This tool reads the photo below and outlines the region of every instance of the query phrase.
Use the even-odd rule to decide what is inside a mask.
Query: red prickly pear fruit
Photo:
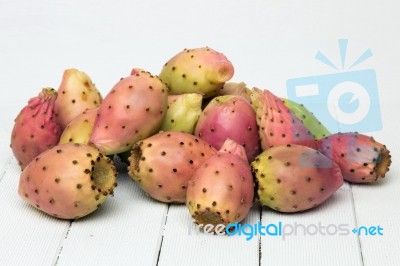
[[[245,148],[248,159],[251,161],[260,153],[260,147],[256,115],[252,107],[243,97],[231,95],[217,96],[208,104],[201,114],[196,126],[194,134],[209,143],[214,147],[219,150],[222,146],[227,138],[229,138],[241,145]]]
[[[74,143],[88,144],[91,135],[93,130],[95,120],[98,112],[98,108],[94,108],[92,109],[86,110],[80,115],[74,118],[67,126],[64,130],[60,138],[59,144]]]
[[[95,148],[87,145],[74,143],[59,145],[47,150],[38,156],[25,168],[20,177],[18,192],[21,197],[28,203],[34,207],[52,216],[63,219],[77,219],[87,215],[99,208],[101,204],[105,201],[108,195],[113,194],[113,190],[116,186],[116,171],[112,162],[108,157],[104,156]]]
[[[295,144],[307,146],[316,150],[316,146],[314,137],[311,133],[298,117],[289,109],[284,104],[282,100],[267,90],[264,91],[254,88],[251,96],[252,98],[252,105],[257,114],[257,120],[259,128],[259,133],[261,141],[261,146],[263,150],[265,150],[273,146],[288,144]]]
[[[161,126],[160,130],[165,131],[179,131],[188,133],[192,134],[194,132],[195,126],[197,122],[202,111],[201,107],[202,105],[202,95],[195,93],[188,93],[190,94],[172,95],[168,95],[168,108],[166,116]]]
[[[230,95],[234,95],[243,97],[246,101],[250,103],[251,101],[250,95],[252,94],[251,90],[247,88],[246,84],[243,82],[238,83],[234,82],[226,82],[223,87],[218,91],[217,96]]]
[[[89,142],[95,145],[103,154],[108,155],[115,154],[130,150],[135,143],[152,135],[158,131],[163,121],[167,111],[168,101],[167,88],[163,82],[157,77],[152,75],[148,72],[142,71],[122,79],[116,84],[104,99],[102,104],[99,108],[92,135]]]
[[[390,152],[385,145],[378,142],[372,137],[362,134],[354,133],[348,132],[350,133],[337,133],[322,139],[317,142],[318,150],[336,162],[340,167],[345,180],[354,183],[369,183],[377,181],[379,178],[383,178],[389,170],[391,163],[391,157]]]
[[[314,137],[316,139],[320,139],[328,136],[331,135],[330,131],[316,118],[312,112],[311,112],[302,104],[297,103],[288,99],[281,98],[285,106],[289,109],[298,117],[311,133]]]
[[[102,101],[102,97],[100,93],[96,88],[93,82],[87,74],[76,69],[66,69],[64,72],[61,84],[58,90],[58,96],[55,103],[55,110],[57,121],[63,130],[67,126],[69,122],[84,111],[88,109],[99,107]]]
[[[12,131],[11,142],[11,146],[13,153],[17,160],[22,170],[38,155],[44,151],[58,144],[61,133],[61,129],[55,120],[54,109],[54,102],[57,96],[57,92],[51,88],[44,88],[39,95],[30,99],[27,105],[20,112],[16,118],[14,127]]]
[[[252,169],[258,184],[258,197],[261,204],[281,212],[299,212],[313,208],[325,201],[339,189],[343,183],[343,178],[339,166],[330,159],[318,151],[305,146],[287,144],[283,145],[275,146],[265,151],[256,158],[251,164]]]
[[[213,96],[220,90],[225,82],[232,78],[234,72],[234,68],[231,62],[223,54],[205,46],[204,48],[186,49],[172,57],[164,66],[160,74],[161,80],[167,84],[170,94],[197,93],[203,94],[205,98]]]
[[[216,150],[204,141],[190,134],[181,132],[169,131],[171,132],[161,132],[137,143],[133,148],[132,153],[129,159],[130,163],[128,168],[129,174],[133,180],[137,182],[141,188],[153,198],[160,201],[165,202],[184,203],[186,198],[186,190],[188,185],[188,181],[192,176],[195,169],[207,159],[216,153]]]
[[[186,205],[196,224],[204,225],[209,224],[213,225],[213,230],[220,224],[226,225],[233,223],[242,221],[248,213],[253,203],[254,195],[254,184],[252,174],[246,156],[244,148],[240,145],[229,139],[227,139],[220,151],[215,155],[206,160],[203,164],[198,167],[189,183],[187,191]]]

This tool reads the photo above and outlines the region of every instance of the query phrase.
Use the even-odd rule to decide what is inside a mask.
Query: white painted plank
[[[58,260],[57,265],[154,265],[158,256],[162,232],[165,222],[168,205],[153,200],[144,193],[129,177],[124,170],[119,167],[118,187],[115,190],[115,196],[110,198],[93,214],[73,222],[70,228],[68,235],[63,244]]]
[[[0,211],[1,215],[0,228],[0,265],[51,265],[55,260],[58,249],[69,223],[64,221],[53,218],[39,211],[25,203],[18,195],[17,191],[20,173],[20,169],[16,162],[13,158],[5,169],[6,171],[0,182]],[[11,155],[10,151],[3,154]]]
[[[286,237],[280,236],[265,236],[261,237],[261,265],[272,265],[276,266],[281,265],[285,266],[290,265],[324,266],[331,265],[362,265],[358,238],[351,232],[346,235],[327,235],[317,234],[313,235],[308,234],[304,235],[304,230],[299,226],[297,235],[293,234]],[[340,224],[348,224],[347,229],[352,230],[355,223],[351,191],[348,184],[344,184],[344,186],[332,197],[317,208],[302,213],[286,214],[280,213],[264,208],[262,214],[262,221],[263,225],[283,223],[283,227],[288,225],[295,226],[295,223],[304,225],[309,228],[311,234],[313,234],[313,224],[318,226],[320,222],[322,226],[330,227],[329,232],[334,233],[334,228],[330,224],[337,226]],[[286,232],[290,232],[288,227]]]
[[[392,155],[392,164],[389,172],[384,179],[379,180],[377,183],[364,185],[352,185],[358,227],[363,226],[367,227],[380,225],[383,229],[383,236],[378,235],[374,236],[369,235],[365,235],[365,230],[360,236],[361,246],[363,255],[364,265],[368,266],[381,265],[399,265],[400,235],[400,203],[399,199],[400,191],[400,178],[399,180],[400,167],[398,158],[400,158],[400,144],[398,134],[400,128],[398,123],[389,119],[384,122],[382,131],[372,135],[378,140],[387,145]],[[382,118],[386,118],[385,114],[398,112],[398,104],[392,104],[381,106]]]
[[[193,220],[185,205],[171,205],[168,214],[159,261],[159,266],[196,265],[259,265],[259,242],[257,237],[247,242],[243,236],[225,236],[209,235],[202,233],[197,234],[193,227]],[[259,208],[253,207],[249,214],[243,222],[253,224],[258,222],[260,217]]]

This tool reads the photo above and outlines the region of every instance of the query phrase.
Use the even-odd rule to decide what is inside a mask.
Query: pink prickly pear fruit
[[[159,76],[168,86],[170,94],[197,93],[203,94],[207,98],[215,95],[222,87],[225,82],[231,79],[234,73],[234,68],[232,64],[225,55],[210,48],[204,47],[205,48],[186,49],[172,57],[164,66]]]
[[[322,139],[317,142],[319,151],[329,157],[339,165],[345,180],[354,183],[369,183],[377,181],[379,178],[383,178],[389,170],[391,163],[391,157],[390,152],[385,145],[381,144],[372,137],[363,134],[353,133],[339,133],[331,135]]]
[[[196,126],[194,134],[209,143],[214,147],[219,150],[222,146],[227,138],[229,138],[241,145],[245,148],[248,159],[251,161],[260,153],[260,147],[256,115],[252,107],[243,97],[230,95],[216,97],[208,104],[200,116]]]
[[[102,97],[100,93],[96,88],[93,82],[87,74],[76,69],[66,69],[64,72],[61,84],[58,90],[58,96],[55,103],[55,109],[57,120],[63,130],[72,119],[79,115],[85,110],[99,107],[102,101]]]
[[[137,182],[141,188],[153,198],[159,201],[165,202],[184,203],[186,198],[186,190],[188,185],[188,181],[192,176],[195,170],[200,165],[207,159],[218,152],[204,141],[188,133],[171,131],[169,132],[161,132],[137,143],[133,148],[132,153],[129,159],[130,163],[128,168],[129,174],[133,180]]]
[[[95,148],[87,145],[74,143],[59,145],[47,150],[38,156],[25,168],[20,177],[18,192],[21,197],[28,203],[34,207],[52,216],[63,219],[78,219],[91,213],[99,207],[113,191],[116,186],[116,171],[112,162],[108,157],[104,156]]]
[[[281,212],[297,212],[307,210],[317,206],[326,200],[338,190],[343,183],[343,177],[338,165],[320,152],[305,146],[287,144],[283,145],[275,146],[265,151],[256,158],[251,164],[252,169],[255,175],[258,186],[258,197],[261,204]]]
[[[264,91],[254,88],[251,96],[252,98],[252,105],[257,114],[257,120],[259,128],[259,133],[261,141],[261,146],[263,150],[265,150],[273,146],[288,144],[295,144],[307,146],[316,150],[316,146],[314,137],[311,133],[298,117],[290,110],[284,104],[282,100],[267,90]]]
[[[196,224],[212,224],[214,229],[220,224],[226,225],[233,223],[242,221],[248,213],[253,203],[254,193],[254,186],[252,174],[246,156],[246,152],[242,146],[229,139],[227,139],[219,152],[205,161],[198,167],[189,183],[187,191],[186,204]]]
[[[44,88],[39,95],[30,99],[27,105],[20,112],[16,118],[11,137],[11,148],[15,157],[18,161],[19,164],[22,170],[38,155],[44,151],[58,144],[61,133],[61,129],[55,120],[54,109],[54,102],[57,96],[57,92],[51,88]]]
[[[59,144],[74,143],[88,144],[91,135],[93,130],[95,120],[98,112],[98,108],[94,108],[87,110],[83,111],[83,113],[74,118],[67,126],[64,130],[60,138]]]
[[[228,95],[234,95],[243,97],[244,99],[250,103],[251,101],[250,95],[252,94],[251,90],[247,88],[246,84],[243,82],[235,83],[237,82],[228,82],[224,84],[222,88],[218,91],[217,96]]]
[[[187,93],[189,94],[173,95],[168,95],[168,108],[166,116],[161,126],[160,130],[165,131],[179,131],[188,133],[192,134],[194,130],[196,124],[202,111],[201,107],[202,105],[202,95],[195,93]]]
[[[102,104],[99,109],[92,134],[89,143],[93,143],[104,154],[108,155],[115,154],[130,150],[135,143],[150,136],[158,131],[163,121],[167,111],[168,102],[167,98],[167,88],[163,82],[157,77],[152,75],[148,72],[142,71],[122,79],[116,84],[104,99]]]

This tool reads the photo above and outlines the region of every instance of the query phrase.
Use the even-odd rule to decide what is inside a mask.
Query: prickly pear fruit
[[[94,124],[97,114],[98,108],[92,108],[94,109],[85,110],[82,114],[77,116],[70,122],[64,130],[60,138],[59,144],[72,143],[77,143],[86,144],[88,143],[93,130]]]
[[[164,66],[159,76],[160,76],[161,80],[167,84],[170,94],[197,93],[204,94],[205,98],[207,98],[215,95],[225,82],[232,78],[234,71],[232,63],[222,54],[210,48],[206,47],[205,48],[185,49],[170,59]]]
[[[201,114],[195,129],[195,135],[203,139],[217,149],[220,149],[227,138],[231,139],[244,147],[248,158],[251,162],[260,152],[260,146],[255,112],[249,103],[243,98],[240,96],[226,95],[216,97],[209,103]]]
[[[108,195],[112,194],[116,184],[116,171],[111,160],[102,154],[96,149],[87,145],[74,143],[70,143],[56,146],[44,152],[38,156],[25,168],[20,177],[18,192],[21,197],[32,206],[52,216],[63,219],[78,219],[96,210],[106,199]]]
[[[227,139],[219,152],[205,161],[198,167],[189,183],[187,193],[186,204],[190,213],[197,224],[212,224],[214,229],[219,224],[227,225],[231,223],[239,222],[245,218],[249,211],[253,203],[254,191],[254,186],[253,179],[244,148],[240,145],[229,139]]]
[[[260,203],[273,209],[282,212],[297,212],[306,210],[314,207],[322,203],[338,190],[343,183],[343,177],[338,165],[320,152],[305,146],[287,144],[283,145],[275,146],[265,151],[256,158],[251,164],[252,169],[256,177],[258,185],[258,195]]]
[[[316,149],[316,146],[314,138],[310,131],[306,128],[300,119],[290,110],[285,106],[282,100],[267,90],[262,91],[254,87],[252,95],[252,103],[257,115],[257,120],[259,128],[259,133],[261,141],[261,146],[263,150],[265,150],[273,146],[285,144],[297,144],[307,146]]]
[[[166,114],[168,105],[167,96],[167,88],[163,82],[157,77],[152,75],[148,72],[141,70],[134,74],[122,79],[116,84],[104,99],[103,103],[99,108],[92,135],[89,142],[94,144],[102,153],[107,155],[120,153],[131,149],[134,144],[138,141],[148,137],[157,131],[160,127]]]
[[[233,95],[242,96],[246,101],[250,102],[251,100],[250,96],[251,94],[251,90],[247,88],[246,84],[243,82],[238,83],[234,82],[226,82],[223,87],[218,91],[217,96],[228,95]]]
[[[282,100],[285,106],[290,110],[301,120],[303,124],[311,133],[314,137],[316,139],[320,139],[328,136],[331,134],[327,128],[315,117],[313,113],[308,110],[303,104],[299,104],[291,100],[282,98]]]
[[[186,190],[188,185],[188,181],[192,176],[195,169],[207,159],[216,153],[216,150],[204,141],[192,135],[181,132],[169,131],[171,132],[161,132],[137,143],[133,148],[131,157],[129,158],[130,166],[128,167],[129,173],[133,180],[137,182],[142,189],[155,199],[164,202],[184,203],[186,198]]]
[[[58,96],[55,103],[55,109],[57,120],[63,130],[72,119],[79,115],[87,109],[97,108],[102,103],[102,97],[100,93],[96,88],[89,76],[87,74],[76,69],[66,69],[64,72],[61,84],[58,90]]]
[[[201,107],[202,105],[202,95],[195,93],[188,93],[190,94],[172,95],[168,96],[168,108],[167,113],[160,130],[165,131],[180,131],[192,134],[194,130],[196,124],[202,111]]]
[[[354,183],[368,183],[377,181],[379,178],[383,178],[388,171],[391,163],[391,157],[390,152],[385,145],[378,142],[372,137],[356,133],[337,133],[317,141],[319,151],[327,156],[337,163],[340,167],[345,180]]]
[[[11,147],[14,155],[18,161],[19,164],[22,170],[38,155],[44,151],[58,144],[61,133],[61,129],[55,120],[54,109],[54,102],[57,96],[57,92],[51,88],[44,88],[39,95],[30,99],[27,105],[20,112],[16,118],[11,138]]]

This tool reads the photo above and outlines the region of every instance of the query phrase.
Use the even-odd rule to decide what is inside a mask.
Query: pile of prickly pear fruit
[[[354,183],[368,183],[376,181],[388,172],[392,160],[387,147],[368,136],[352,132],[331,134],[305,106],[276,96],[268,90],[248,89],[244,83],[227,82],[234,76],[234,66],[221,52],[205,47],[193,49],[185,49],[166,62],[158,76],[134,67],[128,76],[119,80],[103,98],[88,75],[76,69],[66,69],[58,91],[46,87],[22,109],[16,119],[11,138],[11,148],[22,170],[18,193],[30,205],[50,215],[63,219],[78,219],[95,211],[113,192],[117,184],[117,174],[113,159],[117,156],[128,165],[128,173],[141,189],[157,201],[176,204],[185,203],[195,222],[199,224],[227,224],[243,221],[254,202],[280,212],[296,212],[308,210],[324,202],[338,190],[345,180]]]

